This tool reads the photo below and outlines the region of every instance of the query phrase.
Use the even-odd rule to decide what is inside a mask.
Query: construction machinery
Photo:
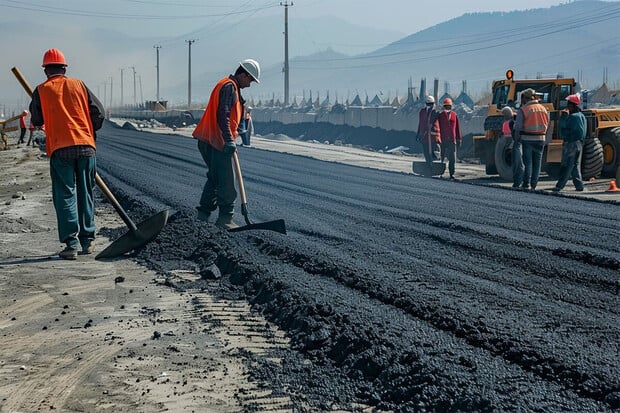
[[[539,102],[549,110],[549,125],[541,169],[554,178],[558,178],[562,156],[562,141],[558,135],[558,123],[561,111],[567,107],[566,97],[575,93],[576,81],[572,78],[522,79],[515,81],[513,70],[507,70],[505,79],[494,81],[492,88],[492,98],[484,124],[485,135],[473,136],[474,153],[485,165],[486,173],[490,175],[497,174],[503,179],[512,181],[512,138],[502,136],[502,125],[503,121],[502,110],[506,105],[519,109],[521,92],[529,88],[534,89],[539,96]],[[600,109],[587,109],[587,93],[583,93],[583,113],[587,120],[588,130],[582,153],[581,167],[584,180],[601,176],[620,179],[620,108]]]

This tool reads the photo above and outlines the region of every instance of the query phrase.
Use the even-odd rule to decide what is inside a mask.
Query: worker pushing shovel
[[[33,98],[30,107],[32,125],[42,127],[45,120],[46,130],[46,148],[50,163],[53,199],[57,217],[59,238],[67,247],[59,253],[61,259],[76,260],[79,246],[82,254],[92,254],[95,235],[93,181],[96,182],[129,227],[130,232],[113,243],[95,258],[109,258],[123,254],[147,243],[159,233],[167,221],[168,210],[165,210],[136,226],[129,218],[96,171],[95,131],[102,126],[104,118],[104,107],[81,80],[65,77],[67,64],[63,53],[57,49],[50,49],[44,54],[42,66],[47,77],[47,81],[38,86],[34,92],[19,70],[15,66],[12,71],[26,91]]]
[[[235,141],[240,123],[244,116],[243,110],[245,102],[241,94],[241,89],[250,87],[252,82],[260,83],[260,67],[257,61],[249,58],[240,62],[234,74],[225,77],[218,81],[211,94],[204,113],[192,135],[198,142],[198,148],[207,168],[207,180],[204,186],[198,208],[198,219],[208,221],[214,210],[219,209],[215,225],[230,231],[239,231],[253,229],[266,229],[286,233],[284,221],[280,220],[257,224],[252,223],[248,216],[246,195],[238,159]],[[234,180],[236,174],[242,201],[242,213],[246,221],[246,226],[241,227],[233,221],[233,213],[236,194]]]

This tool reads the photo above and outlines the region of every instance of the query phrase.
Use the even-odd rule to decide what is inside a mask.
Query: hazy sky
[[[18,19],[26,15],[31,19],[43,19],[46,24],[63,24],[97,26],[112,28],[134,35],[162,33],[162,37],[171,36],[182,36],[203,26],[206,19],[215,19],[223,22],[250,21],[251,17],[284,13],[280,1],[252,0],[90,0],[0,0],[0,20]],[[335,16],[361,25],[394,30],[409,34],[469,12],[517,10],[546,7],[568,2],[568,0],[531,0],[509,1],[485,0],[446,0],[442,1],[398,0],[288,0],[290,18],[299,17]]]
[[[0,44],[3,63],[0,74],[0,105],[20,93],[20,104],[27,99],[8,70],[15,65],[21,68],[34,85],[43,80],[40,65],[42,52],[50,47],[65,47],[71,58],[71,75],[79,76],[94,88],[103,89],[101,82],[112,74],[116,76],[122,61],[130,61],[139,68],[139,76],[144,75],[145,85],[150,85],[145,94],[153,98],[153,50],[150,42],[141,55],[127,56],[101,56],[98,51],[102,49],[96,38],[84,38],[84,33],[91,33],[98,28],[117,31],[129,37],[118,37],[116,41],[121,42],[134,38],[147,37],[163,44],[167,54],[171,51],[170,44],[185,52],[185,40],[197,34],[201,42],[207,42],[210,32],[232,30],[238,25],[251,25],[253,19],[268,16],[284,16],[284,10],[279,1],[261,0],[0,0],[0,27],[4,40]],[[432,26],[471,12],[507,11],[549,7],[569,2],[569,0],[532,0],[510,1],[484,0],[446,0],[442,1],[406,0],[293,0],[288,9],[291,25],[296,18],[310,18],[324,16],[333,16],[361,26],[386,30],[395,33],[390,42]],[[102,46],[112,50],[114,45],[109,42]],[[124,76],[130,76],[131,70],[127,68]],[[255,34],[260,39],[260,27]],[[322,50],[329,45],[320,44]]]

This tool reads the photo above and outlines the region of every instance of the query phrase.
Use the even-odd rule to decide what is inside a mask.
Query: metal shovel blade
[[[433,161],[431,165],[431,170],[429,174],[428,166],[425,161],[412,161],[412,169],[415,174],[427,176],[441,176],[445,171],[445,163],[440,161]]]
[[[235,228],[229,230],[229,232],[238,232],[248,230],[269,230],[281,233],[286,235],[285,221],[282,219],[272,221],[260,223],[252,223],[242,226]]]
[[[113,258],[122,255],[138,248],[148,243],[156,237],[167,223],[168,215],[168,210],[164,210],[156,214],[145,220],[136,226],[137,230],[131,230],[113,242],[96,256],[95,259]]]

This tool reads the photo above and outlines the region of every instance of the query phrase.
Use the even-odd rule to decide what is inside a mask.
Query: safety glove
[[[228,155],[232,155],[237,150],[236,145],[233,141],[226,141],[223,148],[223,153]]]

